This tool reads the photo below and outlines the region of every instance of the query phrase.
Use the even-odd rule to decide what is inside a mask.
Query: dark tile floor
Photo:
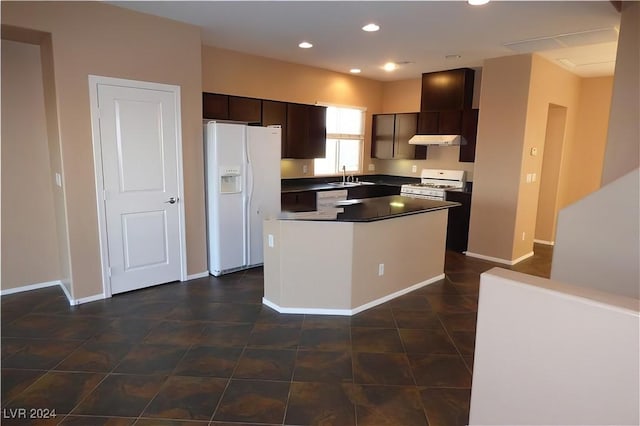
[[[448,251],[446,258],[447,278],[350,318],[331,316],[280,314],[262,305],[263,277],[259,268],[218,278],[212,277],[154,287],[71,308],[59,288],[50,288],[1,297],[2,424],[83,425],[316,425],[460,425],[467,424],[472,373],[479,274],[496,265]],[[537,255],[512,269],[541,276],[549,275],[551,251],[543,246],[536,246]],[[56,418],[43,419],[47,410],[55,410]]]

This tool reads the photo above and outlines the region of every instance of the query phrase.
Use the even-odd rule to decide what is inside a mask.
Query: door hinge
[[[104,190],[102,192],[103,197],[103,201],[106,201],[107,199],[107,192],[108,191]]]
[[[107,267],[107,273],[108,277],[111,277],[112,275],[112,269],[111,267]]]

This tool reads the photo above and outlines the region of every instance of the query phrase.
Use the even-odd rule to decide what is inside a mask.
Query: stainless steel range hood
[[[429,145],[450,146],[454,146],[461,145],[461,139],[462,139],[460,135],[415,135],[409,140],[409,144],[418,145]]]

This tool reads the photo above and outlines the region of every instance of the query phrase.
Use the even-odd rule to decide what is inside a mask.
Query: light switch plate
[[[369,164],[368,167],[368,171],[375,171],[375,164]]]
[[[417,172],[417,165],[412,165],[412,172],[415,173]]]
[[[55,180],[56,184],[58,187],[62,187],[61,173],[55,173]]]

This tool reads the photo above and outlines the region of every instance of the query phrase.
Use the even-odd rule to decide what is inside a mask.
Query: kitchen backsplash
[[[352,173],[355,175],[366,175],[377,174],[401,176],[415,177],[419,177],[421,170],[425,168],[455,170],[465,170],[467,173],[467,181],[473,181],[474,163],[466,163],[458,161],[459,153],[459,147],[447,147],[429,146],[426,160],[385,160],[365,158],[362,173]],[[305,178],[314,177],[313,170],[313,160],[282,159],[281,162],[281,178],[285,179],[292,178]],[[373,171],[369,167],[370,164],[374,166]],[[415,173],[413,170],[415,165]]]

